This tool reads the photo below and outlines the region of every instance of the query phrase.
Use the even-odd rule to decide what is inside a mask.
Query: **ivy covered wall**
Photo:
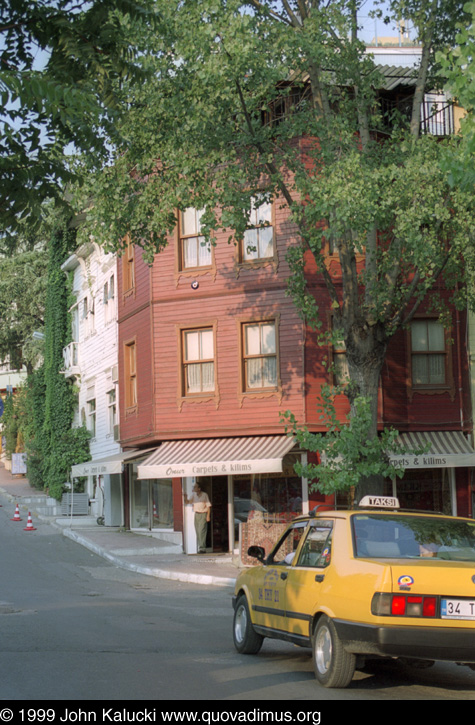
[[[51,234],[48,244],[48,276],[45,318],[44,358],[42,366],[29,376],[26,392],[26,400],[21,402],[24,407],[24,413],[21,417],[21,426],[27,454],[27,473],[30,483],[37,488],[47,490],[51,496],[60,499],[64,489],[64,483],[69,480],[71,465],[90,460],[89,441],[90,435],[85,427],[71,428],[78,395],[72,383],[61,372],[64,366],[62,351],[70,339],[70,330],[68,281],[61,265],[75,248],[75,231],[68,228],[67,224],[58,224]]]

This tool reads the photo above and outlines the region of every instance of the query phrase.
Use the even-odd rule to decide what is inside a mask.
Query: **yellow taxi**
[[[233,640],[238,653],[253,654],[259,652],[265,637],[275,638],[312,648],[315,674],[319,683],[327,687],[346,687],[366,658],[385,657],[409,659],[428,666],[436,660],[452,661],[475,668],[475,520],[424,513],[401,511],[396,498],[368,496],[353,510],[315,510],[309,515],[295,518],[267,558],[262,547],[252,546],[247,553],[259,561],[259,565],[242,571],[236,581],[234,596]]]

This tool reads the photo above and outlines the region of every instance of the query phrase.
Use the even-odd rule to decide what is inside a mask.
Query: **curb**
[[[81,545],[112,564],[120,568],[151,577],[204,585],[212,585],[233,588],[235,583],[236,579],[231,577],[222,577],[206,574],[198,574],[187,572],[180,572],[148,567],[138,564],[133,563],[115,555],[109,553],[104,548],[93,543],[75,531],[57,525],[53,519],[42,515],[35,516],[43,522],[48,524],[57,530],[61,531],[64,536]],[[16,501],[16,498],[0,487],[0,493],[6,497],[10,502]],[[18,502],[21,507],[21,497]]]
[[[63,535],[90,550],[118,567],[149,576],[166,579],[190,583],[230,587],[234,587],[235,579],[226,577],[219,577],[212,575],[198,574],[194,574],[186,572],[179,572],[147,567],[129,562],[106,551],[101,547],[94,544],[86,539],[76,532],[69,529],[63,529],[59,527],[62,531]]]

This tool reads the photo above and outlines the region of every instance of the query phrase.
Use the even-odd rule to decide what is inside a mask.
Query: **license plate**
[[[441,599],[441,618],[454,619],[475,620],[475,600],[455,599]]]

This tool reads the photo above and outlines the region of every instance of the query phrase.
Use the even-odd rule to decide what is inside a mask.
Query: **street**
[[[347,690],[326,690],[316,685],[309,651],[281,642],[267,640],[258,656],[242,656],[233,651],[231,589],[193,585],[156,579],[116,568],[65,537],[47,523],[35,522],[37,531],[24,532],[25,523],[12,522],[7,512],[11,509],[0,499],[1,579],[0,612],[1,643],[0,660],[0,699],[6,703],[17,701],[127,701],[233,700],[237,701],[410,700],[475,700],[475,672],[455,665],[438,663],[429,670],[411,670],[395,663],[379,663],[358,672]]]

